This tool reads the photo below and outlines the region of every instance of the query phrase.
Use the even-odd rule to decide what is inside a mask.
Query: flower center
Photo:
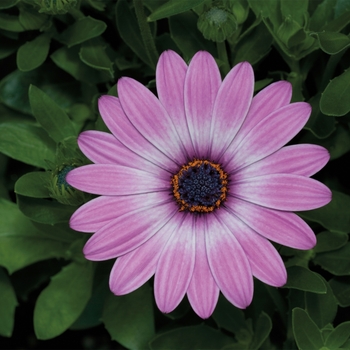
[[[72,187],[66,182],[66,176],[68,173],[70,171],[75,168],[74,166],[66,165],[60,170],[59,171],[57,175],[57,185],[60,190],[62,185],[63,185],[65,190]]]
[[[180,211],[184,211],[204,213],[212,212],[215,208],[219,208],[222,203],[226,198],[228,189],[227,173],[224,172],[219,164],[213,163],[207,160],[200,160],[196,159],[182,166],[179,172],[173,176],[171,182],[173,186],[173,194],[180,208]]]

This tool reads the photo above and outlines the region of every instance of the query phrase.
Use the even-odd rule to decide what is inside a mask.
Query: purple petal
[[[245,166],[257,161],[275,152],[288,142],[300,131],[307,121],[311,112],[311,108],[309,104],[302,102],[288,105],[277,110],[269,115],[254,126],[234,151],[233,155],[227,151],[223,157],[224,167],[227,163],[226,171],[231,172]]]
[[[251,65],[247,62],[243,62],[234,67],[225,78],[221,85],[216,98],[213,111],[213,117],[211,127],[210,143],[212,148],[211,155],[212,159],[219,159],[222,154],[230,144],[243,123],[249,109],[252,99],[254,88],[254,74]]]
[[[238,217],[259,234],[275,242],[292,248],[305,250],[313,248],[316,244],[316,236],[308,225],[299,217],[296,214],[288,212],[278,211],[266,208],[235,198],[229,197],[225,204],[232,213]]]
[[[119,99],[113,96],[106,95],[101,97],[98,102],[100,113],[106,125],[113,134],[121,143],[141,157],[149,161],[170,172],[176,171],[179,166],[148,141],[140,134],[130,122],[126,116],[120,104]]]
[[[70,219],[70,227],[75,230],[83,232],[96,232],[111,221],[131,211],[154,206],[168,201],[169,197],[168,192],[154,192],[144,194],[125,196],[102,196],[94,199],[88,202],[76,210]]]
[[[123,77],[118,82],[118,91],[122,107],[128,118],[141,135],[176,163],[181,164],[186,162],[185,152],[170,116],[168,114],[162,105],[152,92],[140,83],[133,79]]]
[[[251,178],[233,183],[230,190],[230,195],[250,202],[270,208],[279,210],[298,211],[309,210],[321,207],[330,202],[331,198],[331,191],[323,184],[313,179],[297,175],[281,174],[272,174]]]
[[[328,150],[318,145],[304,144],[297,144],[299,145],[286,146],[269,156],[259,161],[237,171],[233,176],[234,180],[236,181],[247,178],[263,175],[283,173],[288,174],[292,174],[310,177],[324,167],[329,160],[330,156]]]
[[[209,267],[206,250],[205,243],[206,227],[206,220],[200,218],[195,222],[196,238],[196,250],[195,265],[191,281],[187,291],[187,295],[190,303],[193,309],[201,318],[205,319],[211,316],[217,303],[219,295],[219,289],[213,277]]]
[[[90,164],[71,170],[66,177],[66,181],[72,186],[82,191],[94,194],[103,195],[128,195],[158,191],[170,190],[170,179],[163,175],[163,178],[157,177],[152,174],[136,169],[114,164]]]
[[[231,213],[225,210],[222,210],[218,212],[219,219],[223,221],[228,228],[235,236],[240,244],[243,248],[247,256],[254,276],[263,282],[270,285],[278,287],[283,286],[287,280],[286,270],[283,262],[279,254],[270,242],[265,238],[261,236],[254,231]]]
[[[96,131],[84,131],[79,135],[78,142],[79,147],[84,154],[93,162],[99,164],[117,164],[141,170],[152,173],[158,176],[162,173],[164,174],[164,170],[161,169],[128,149],[112,135],[104,132]]]
[[[210,131],[213,107],[221,82],[220,72],[214,59],[208,52],[200,51],[193,56],[187,71],[185,82],[184,97],[185,109],[189,130],[197,157],[201,158],[209,156],[210,140]]]
[[[226,226],[217,219],[215,215],[207,215],[208,227],[206,233],[206,248],[209,265],[213,276],[219,288],[227,299],[238,308],[245,308],[251,303],[253,295],[253,279],[250,264],[244,251],[234,235],[230,232]]]
[[[175,309],[177,305],[181,302],[187,290],[192,277],[195,260],[195,237],[193,219],[193,215],[188,215],[181,213],[177,213],[177,222],[183,220],[181,226],[177,228],[176,232],[171,236],[162,252],[157,265],[154,282],[154,289],[156,302],[159,309],[164,313],[168,313]]]
[[[83,250],[86,258],[95,261],[105,260],[117,257],[125,254],[135,249],[148,240],[162,228],[176,212],[177,208],[172,201],[152,207],[146,209],[134,210],[127,213],[110,222],[95,233],[87,242]]]
[[[191,137],[188,128],[184,106],[184,85],[187,68],[187,66],[183,59],[174,51],[169,50],[162,53],[159,59],[156,70],[156,82],[158,97],[160,101],[174,122],[177,132],[187,154],[190,159],[194,157],[194,152]]]

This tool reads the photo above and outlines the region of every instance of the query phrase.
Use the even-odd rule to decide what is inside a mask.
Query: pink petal
[[[235,181],[252,177],[263,175],[283,173],[288,174],[292,174],[310,177],[324,167],[329,160],[330,156],[328,150],[318,145],[306,144],[297,144],[299,145],[286,146],[269,156],[244,168],[242,168],[235,173],[233,177]]]
[[[141,135],[168,157],[178,164],[182,164],[186,162],[185,151],[174,126],[173,121],[155,95],[142,84],[133,79],[124,77],[118,80],[118,91],[122,107],[128,118]]]
[[[117,257],[125,254],[135,249],[148,240],[162,228],[176,212],[177,208],[172,201],[167,203],[163,203],[157,206],[131,211],[121,216],[110,222],[95,233],[87,242],[83,250],[86,258],[95,261],[105,260]]]
[[[183,213],[177,213],[177,218],[182,224],[170,238],[161,254],[156,270],[154,282],[154,289],[156,302],[158,307],[162,312],[167,313],[173,311],[183,298],[187,290],[192,277],[195,260],[195,235],[194,230],[193,215],[187,215]]]
[[[187,68],[187,66],[183,59],[174,51],[169,50],[162,53],[159,59],[156,70],[156,82],[158,97],[160,101],[167,111],[171,118],[174,122],[176,130],[189,158],[192,159],[195,155],[190,134],[188,129],[184,106],[184,85]]]
[[[249,109],[252,100],[254,88],[254,74],[251,65],[247,62],[243,62],[234,67],[225,78],[219,89],[214,106],[210,140],[212,149],[211,154],[212,159],[219,159],[222,154],[230,144],[243,123]]]
[[[235,237],[221,221],[217,219],[215,215],[207,215],[208,227],[206,231],[206,248],[209,265],[213,276],[219,288],[227,299],[238,308],[245,308],[251,303],[253,295],[253,279],[250,264],[244,251]]]
[[[70,219],[70,227],[75,230],[83,232],[96,232],[111,221],[131,211],[147,208],[169,201],[169,196],[167,192],[154,192],[152,193],[124,196],[101,196],[86,203],[76,210]]]
[[[206,228],[206,221],[204,218],[199,218],[195,221],[196,241],[196,250],[195,265],[191,281],[187,291],[187,295],[190,303],[194,311],[203,319],[210,317],[214,310],[218,300],[219,294],[219,289],[213,277],[209,267],[206,251],[205,242]]]
[[[316,244],[316,236],[308,225],[299,217],[296,214],[288,212],[278,211],[266,208],[235,198],[229,197],[225,204],[233,214],[238,217],[259,234],[275,242],[292,248],[305,250],[313,248]]]
[[[66,181],[72,186],[82,191],[94,194],[103,195],[128,195],[151,192],[169,190],[170,186],[170,177],[167,179],[166,177],[160,178],[156,177],[152,174],[136,169],[114,164],[90,164],[71,170],[66,177]]]
[[[287,280],[287,273],[283,262],[279,254],[270,242],[265,238],[261,236],[254,231],[231,213],[225,210],[222,210],[218,212],[219,219],[223,221],[228,228],[235,236],[240,244],[243,248],[247,256],[254,276],[263,282],[270,285],[278,287],[283,286]]]
[[[188,69],[185,80],[184,97],[185,109],[189,130],[197,157],[202,158],[208,156],[210,145],[210,131],[213,107],[221,82],[220,72],[214,59],[208,52],[200,51],[193,56]]]
[[[254,126],[234,151],[231,149],[224,154],[223,161],[226,171],[231,172],[245,166],[257,161],[275,152],[288,142],[300,131],[307,121],[311,112],[311,108],[309,104],[302,102],[298,102],[283,107],[273,112]],[[230,154],[231,150],[235,153]]]
[[[230,190],[230,195],[244,200],[270,208],[279,210],[298,211],[309,210],[321,207],[330,202],[331,198],[331,191],[323,184],[313,179],[304,177],[299,175],[279,174],[272,174],[270,175],[263,175],[233,183]]]
[[[177,227],[177,225],[172,223],[173,217],[168,224],[164,225],[156,234],[143,244],[134,250],[118,258],[113,267],[110,276],[109,284],[112,292],[117,295],[123,295],[132,292],[141,286],[152,277],[155,272],[160,255],[164,247],[172,234]]]
[[[164,174],[164,170],[161,169],[128,149],[112,135],[104,132],[90,130],[80,133],[78,140],[78,145],[82,152],[93,162],[99,164],[117,164],[141,170],[152,173],[158,176],[162,173]]]
[[[132,151],[149,161],[170,172],[174,172],[178,169],[178,165],[175,163],[141,135],[130,122],[126,116],[117,97],[105,95],[101,97],[98,102],[100,113],[106,125],[116,138],[124,145]]]

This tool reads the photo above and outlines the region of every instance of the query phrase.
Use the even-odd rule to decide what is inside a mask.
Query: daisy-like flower
[[[271,286],[283,286],[286,282],[286,269],[280,256],[269,240],[297,249],[311,249],[316,243],[315,235],[306,223],[291,211],[305,211],[323,206],[331,200],[331,192],[326,186],[310,177],[324,166],[330,158],[327,150],[319,146],[307,144],[284,146],[303,128],[311,112],[310,105],[303,102],[291,103],[291,85],[284,81],[273,83],[253,97],[254,77],[251,65],[245,62],[236,65],[222,81],[216,62],[208,52],[198,52],[188,65],[174,51],[166,51],[160,57],[156,71],[157,97],[140,83],[130,78],[121,78],[118,82],[119,98],[103,95],[99,100],[99,109],[102,117],[112,134],[96,131],[86,131],[80,134],[78,144],[83,153],[95,163],[77,168],[68,173],[66,182],[82,191],[100,195],[78,209],[71,218],[70,225],[73,229],[84,232],[95,232],[85,245],[84,252],[87,259],[97,261],[117,258],[110,275],[110,288],[117,296],[135,291],[154,275],[154,290],[156,303],[161,311],[167,313],[175,309],[186,294],[193,309],[202,318],[208,318],[215,308],[220,291],[236,307],[245,308],[251,303],[253,294],[253,276]]]

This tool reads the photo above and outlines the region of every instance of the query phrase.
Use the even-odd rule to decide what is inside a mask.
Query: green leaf
[[[18,17],[16,16],[9,15],[4,13],[0,13],[0,29],[3,29],[12,32],[21,32],[25,31],[25,29],[20,22]]]
[[[257,320],[254,331],[254,335],[251,343],[248,348],[252,350],[256,350],[260,349],[265,340],[269,338],[268,337],[272,329],[272,322],[269,316],[264,312],[262,312]]]
[[[314,263],[321,266],[324,269],[332,273],[337,276],[350,275],[350,258],[349,260],[350,252],[350,243],[348,243],[340,249],[329,252],[323,253],[318,254],[314,259]]]
[[[55,337],[61,334],[70,327],[83,311],[91,295],[93,278],[93,263],[85,260],[84,263],[73,262],[62,269],[62,271],[53,277],[49,285],[42,291],[37,300],[34,311],[34,329],[37,338],[43,340]]]
[[[322,29],[327,32],[338,32],[342,30],[346,25],[350,23],[350,11],[346,11],[348,12],[345,12],[338,17],[323,26]]]
[[[317,244],[314,250],[317,253],[321,253],[336,250],[342,247],[347,243],[348,239],[348,235],[344,233],[325,231],[323,231],[317,235]]]
[[[0,59],[6,58],[16,51],[19,45],[20,44],[16,41],[5,37],[0,36],[1,43],[0,50]]]
[[[350,321],[348,321],[338,325],[334,330],[330,333],[325,342],[325,346],[330,349],[335,349],[339,348],[349,339],[350,335]]]
[[[0,139],[0,152],[1,152],[10,157],[28,164],[46,169],[48,166],[46,160],[53,161],[55,157],[55,145],[44,130],[38,127],[28,123],[2,123],[0,126],[0,133],[2,136]]]
[[[248,0],[249,5],[257,17],[261,16],[269,18],[273,25],[273,28],[277,29],[282,22],[282,18],[280,10],[280,1],[270,0],[259,1],[253,0]]]
[[[18,49],[17,54],[17,66],[19,70],[24,71],[30,71],[38,67],[43,64],[47,57],[49,51],[51,38],[48,34],[43,34],[38,36],[33,40],[24,44]]]
[[[292,312],[292,320],[294,337],[299,349],[302,350],[320,350],[323,345],[323,340],[320,331],[316,325],[309,316],[303,309],[299,308],[294,308]]]
[[[53,258],[61,257],[65,256],[68,245],[61,242],[54,235],[46,234],[34,227],[31,221],[21,213],[15,204],[6,200],[0,199],[0,265],[4,266],[11,273],[35,262]]]
[[[195,7],[200,5],[204,3],[206,0],[191,0],[183,1],[173,0],[169,0],[169,1],[159,7],[148,17],[148,21],[155,21],[188,11]]]
[[[323,207],[315,210],[299,213],[303,218],[316,222],[320,224],[327,229],[334,232],[342,233],[346,233],[350,232],[350,217],[346,211],[344,211],[344,208],[350,208],[350,196],[338,191],[332,191],[332,200],[330,203]]]
[[[350,306],[350,276],[346,276],[342,277],[335,277],[330,280],[329,283],[337,300],[339,305],[343,307],[347,307]]]
[[[304,267],[300,266],[292,266],[287,268],[287,272],[288,278],[287,283],[282,288],[292,288],[300,290],[314,293],[325,294],[327,290],[327,288],[321,277],[317,274]]]
[[[302,26],[305,24],[306,15],[308,10],[308,0],[296,0],[292,1],[282,1],[280,2],[281,10],[281,15],[285,17],[290,16]]]
[[[342,116],[350,111],[350,101],[348,97],[350,93],[350,68],[344,72],[344,73],[330,81],[323,93],[321,97],[320,104],[320,108],[323,113],[327,115],[334,116]]]
[[[65,30],[60,36],[59,39],[70,48],[75,45],[82,43],[88,40],[96,37],[102,34],[106,30],[107,26],[103,21],[97,20],[89,16],[88,17],[84,17],[78,20],[72,25]]]
[[[37,120],[41,125],[44,128],[54,141],[59,142],[66,138],[72,136],[76,136],[76,133],[73,124],[66,113],[47,95],[41,90],[32,84],[29,89],[29,99],[33,114]]]
[[[16,181],[15,186],[15,193],[26,196],[30,197],[39,198],[48,198],[50,197],[48,188],[46,187],[48,182],[50,179],[50,172],[31,172],[25,174]]]
[[[306,310],[309,315],[320,329],[324,328],[328,323],[332,323],[336,315],[337,311],[337,303],[332,290],[329,285],[328,282],[321,277],[327,290],[325,294],[315,294],[307,292],[305,295]]]
[[[0,335],[6,337],[11,337],[13,331],[14,323],[15,309],[18,304],[15,292],[13,288],[10,280],[5,272],[3,268],[0,267],[0,288],[1,292],[0,305],[1,314],[0,321]]]
[[[19,1],[20,0],[2,0],[0,4],[0,9],[4,9],[12,7],[16,5]]]
[[[212,328],[205,325],[200,325],[198,326],[194,326],[182,327],[171,330],[158,335],[150,342],[150,346],[151,350],[155,350],[174,349],[178,350],[199,349],[211,349],[215,350],[223,348],[224,346],[234,343],[233,339],[222,333]]]
[[[340,33],[327,32],[324,32],[320,33],[315,33],[315,34],[318,38],[321,49],[328,54],[332,55],[337,53],[345,49],[350,46],[350,39],[347,35]]]
[[[40,13],[34,8],[32,6],[21,3],[20,9],[19,20],[23,27],[27,30],[39,30],[48,22],[49,18],[49,16],[45,14],[41,13]]]
[[[105,326],[112,338],[127,348],[135,349],[146,349],[149,341],[154,335],[153,297],[152,292],[147,284],[131,293],[123,296],[115,296],[111,294],[107,297],[104,308],[102,319]]]
[[[323,0],[323,2],[319,3],[316,9],[312,15],[309,22],[309,30],[313,30],[319,32],[321,32],[322,28],[328,23],[333,20],[334,16],[334,7],[337,0]]]

